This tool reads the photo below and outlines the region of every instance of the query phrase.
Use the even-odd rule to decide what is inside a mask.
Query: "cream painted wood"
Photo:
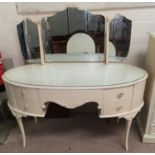
[[[37,125],[38,121],[37,117],[34,117],[34,120]]]
[[[90,102],[97,102],[99,104],[99,108],[101,104],[102,106],[103,98],[103,91],[100,89],[94,89],[96,90],[90,89],[77,89],[79,90],[73,89],[66,90],[64,89],[60,89],[62,90],[56,89],[57,90],[52,89],[46,90],[40,89],[39,92],[40,99],[41,103],[44,103],[48,101],[53,101],[58,104],[67,108],[68,108],[72,109],[82,105],[85,103]]]
[[[104,115],[110,115],[108,116],[112,115],[116,115],[117,116],[119,114],[123,113],[127,112],[126,113],[131,110],[130,106],[131,108],[131,103],[132,103],[131,99],[127,99],[125,100],[115,101],[105,102],[105,105],[103,106],[104,110],[103,108],[104,112],[103,110]]]
[[[23,87],[18,87],[14,89],[15,97],[16,100],[17,98],[16,103],[20,103],[16,106],[18,106],[18,109],[31,112],[34,113],[39,112],[41,106],[39,106],[38,102],[39,104],[38,94],[37,90],[29,89],[28,88],[24,89]],[[34,106],[35,105],[37,106]]]
[[[44,47],[42,34],[42,30],[41,21],[40,22],[39,21],[37,25],[38,29],[39,40],[40,54],[41,64],[44,64],[45,62],[45,58],[44,53],[45,55]]]
[[[22,118],[16,118],[18,125],[22,135],[22,139],[23,147],[27,146],[26,145],[26,140],[25,133],[23,125]]]
[[[129,132],[131,127],[132,121],[133,120],[127,120],[126,125],[126,144],[125,142],[126,146],[126,150],[128,151],[129,150],[128,146]]]
[[[108,101],[112,102],[114,101],[115,102],[119,102],[120,100],[131,99],[132,97],[133,86],[127,86],[129,87],[124,87],[111,89],[107,89],[104,93],[104,101],[106,102],[110,102]]]
[[[154,143],[155,143],[154,125],[154,120],[155,102],[155,34],[153,33],[149,34],[148,50],[146,58],[146,63],[145,67],[149,74],[149,77],[146,84],[145,99],[146,104],[145,105],[143,110],[142,111],[141,115],[137,118],[138,123],[142,138],[143,142]]]
[[[108,64],[109,62],[109,25],[110,21],[109,17],[105,17],[105,28],[104,41],[104,53],[105,57],[104,55],[104,60],[105,64]]]
[[[126,139],[125,145],[127,152],[129,149],[128,144],[129,134],[132,122],[133,119],[137,114],[139,112],[144,104],[144,102],[141,102],[141,107],[140,105],[141,108],[138,108],[137,110],[137,108],[125,115],[121,116],[118,117],[121,118],[125,118],[126,120],[126,138],[125,141]]]
[[[122,113],[127,112],[131,110],[132,99],[132,95],[133,91],[132,92],[133,87],[131,86],[127,86],[129,87],[125,87],[119,88],[109,89],[104,92],[104,96],[103,98],[104,102],[105,102],[103,107],[104,111],[104,115],[113,115],[117,114],[115,115]]]
[[[18,109],[17,111],[12,109],[15,109],[11,107],[12,106],[8,104],[8,106],[10,109],[13,115],[16,119],[21,133],[22,139],[22,143],[24,148],[26,145],[26,138],[23,124],[22,119],[22,117],[26,117],[26,115],[24,113],[18,112]]]
[[[140,91],[145,89],[145,85],[146,81],[142,82],[144,83],[139,83],[134,86],[133,89],[134,93],[133,94],[133,101],[132,108],[135,108],[140,105],[143,100],[144,92],[145,91]]]
[[[3,80],[4,80],[9,101],[8,100],[8,105],[13,114],[17,119],[22,134],[23,144],[24,147],[26,143],[25,135],[21,118],[27,116],[40,117],[44,117],[46,113],[48,106],[49,101],[54,102],[62,106],[72,109],[80,106],[88,102],[95,102],[98,104],[98,108],[100,112],[99,117],[101,118],[112,117],[125,118],[127,121],[126,144],[126,149],[128,149],[128,140],[131,123],[132,120],[141,109],[143,105],[143,96],[147,74],[145,71],[137,67],[132,66],[123,64],[114,64],[92,63],[57,63],[53,64],[46,64],[42,65],[38,64],[32,65],[28,65],[12,69],[7,72],[3,75]]]

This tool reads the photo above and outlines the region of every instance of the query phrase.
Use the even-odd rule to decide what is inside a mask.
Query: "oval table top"
[[[147,78],[147,72],[141,68],[130,65],[118,63],[111,63],[107,64],[101,63],[52,63],[48,64],[48,63],[43,65],[39,64],[35,64],[27,65],[22,66],[11,69],[4,73],[3,78],[3,80],[12,83],[27,85],[35,86],[52,87],[91,87],[95,88],[98,87],[111,87],[123,85],[127,85],[133,83],[135,83],[140,80],[143,79]]]

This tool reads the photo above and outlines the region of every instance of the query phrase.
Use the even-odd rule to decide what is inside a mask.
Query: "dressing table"
[[[22,136],[23,147],[26,147],[26,141],[24,129],[22,121],[22,117],[30,116],[35,117],[44,117],[45,115],[50,101],[54,102],[64,107],[72,109],[80,106],[86,103],[95,102],[98,104],[99,118],[107,118],[112,117],[125,118],[127,123],[126,134],[126,141],[125,146],[128,151],[128,143],[129,133],[132,121],[140,110],[144,104],[143,97],[145,87],[145,83],[148,75],[146,71],[140,68],[126,64],[120,63],[108,63],[111,59],[108,52],[109,44],[109,26],[101,16],[92,15],[92,20],[100,19],[100,25],[103,29],[96,29],[100,32],[91,32],[91,34],[99,35],[98,40],[95,44],[97,46],[92,53],[76,54],[56,54],[59,61],[53,59],[54,55],[52,52],[57,51],[56,38],[58,43],[65,43],[59,40],[63,39],[69,35],[69,39],[74,33],[71,36],[68,32],[64,37],[60,36],[51,35],[49,39],[43,28],[48,18],[43,22],[42,20],[42,26],[38,24],[38,32],[40,52],[41,64],[32,64],[26,65],[9,70],[3,76],[8,97],[8,105],[12,113],[15,117],[18,123]],[[67,11],[67,16],[77,20],[77,26],[79,21],[85,22],[81,18],[83,14],[83,11],[76,9],[76,12],[80,13],[80,20],[71,16],[75,15],[73,8],[67,8],[66,10],[56,14],[57,15],[51,17],[48,21],[52,20],[61,21],[55,17],[63,18]],[[52,45],[55,46],[51,52],[47,50],[49,46],[49,40],[51,40],[51,36],[53,40]],[[130,36],[127,40],[125,49],[128,49],[130,40]],[[116,48],[116,53],[120,53],[120,46],[121,42]],[[117,40],[114,38],[110,40],[114,43],[120,42]],[[91,14],[85,11],[84,10],[84,15],[87,13],[87,20]],[[84,56],[86,61],[78,61]],[[72,32],[75,30],[73,26],[72,28]],[[85,43],[82,41],[81,46]],[[71,23],[68,19],[67,23]],[[87,29],[90,25],[86,25]],[[66,33],[64,29],[62,33]],[[99,55],[95,56],[97,52]],[[65,61],[62,60],[66,57]],[[80,32],[76,32],[75,34]],[[90,33],[88,33],[91,37]]]

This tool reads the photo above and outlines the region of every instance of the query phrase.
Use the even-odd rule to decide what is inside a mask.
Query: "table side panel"
[[[134,85],[133,96],[133,100],[132,109],[134,109],[138,107],[139,105],[140,107],[140,103],[141,104],[143,100],[145,87],[146,81],[146,80],[143,81]]]

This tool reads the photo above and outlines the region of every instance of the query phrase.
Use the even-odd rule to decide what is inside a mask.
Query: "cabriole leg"
[[[128,150],[128,144],[129,134],[132,122],[132,120],[136,117],[137,113],[142,109],[140,108],[144,105],[143,104],[142,102],[142,106],[138,109],[136,110],[138,111],[135,111],[132,113],[125,115],[119,117],[119,118],[123,118],[126,119],[126,140],[125,147],[128,152],[129,148]]]
[[[128,150],[128,144],[129,134],[132,122],[132,118],[131,120],[126,120],[126,141],[125,145],[127,152]]]
[[[38,123],[37,117],[34,117],[35,124],[36,123]]]
[[[26,145],[26,140],[25,133],[22,120],[22,117],[18,117],[20,118],[16,118],[18,125],[19,126],[22,137],[22,142],[24,148]]]

